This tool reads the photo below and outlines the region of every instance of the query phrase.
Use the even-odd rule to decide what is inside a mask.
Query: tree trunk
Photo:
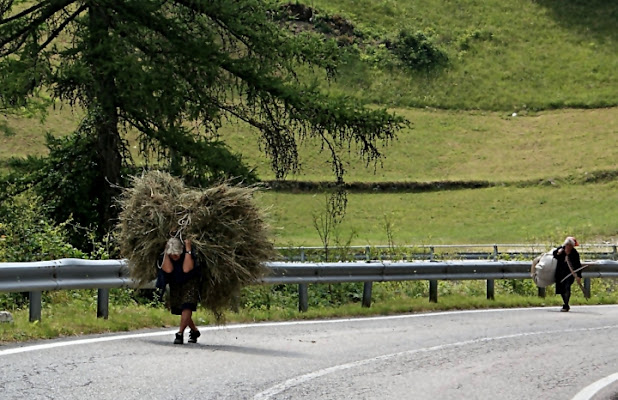
[[[117,187],[121,182],[121,171],[122,159],[121,150],[122,144],[118,126],[119,120],[116,102],[116,88],[113,63],[111,52],[113,49],[109,42],[109,34],[110,18],[106,9],[94,5],[89,9],[90,39],[89,64],[93,80],[92,88],[88,88],[90,104],[88,108],[94,125],[94,131],[97,137],[96,145],[99,174],[94,186],[98,191],[99,233],[104,234],[112,227],[117,213],[113,207],[114,197],[119,193]]]

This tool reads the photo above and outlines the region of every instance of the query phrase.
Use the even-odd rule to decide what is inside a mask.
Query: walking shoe
[[[183,344],[183,333],[181,332],[179,332],[175,334],[175,338],[173,343],[176,344]]]
[[[196,331],[191,330],[189,336],[188,342],[191,343],[196,343],[198,338],[202,335],[201,334],[199,330],[194,330]]]
[[[561,310],[559,311],[563,312],[567,312],[571,309],[570,308],[569,306],[563,306]]]

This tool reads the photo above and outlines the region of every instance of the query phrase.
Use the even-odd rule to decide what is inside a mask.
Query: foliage
[[[0,205],[0,262],[18,262],[52,260],[62,258],[85,258],[86,254],[78,250],[68,243],[67,236],[70,221],[56,225],[45,216],[45,206],[43,206],[40,198],[34,198],[24,195],[7,198]]]
[[[8,198],[0,203],[0,262],[19,262],[53,260],[63,258],[87,258],[85,254],[68,243],[67,236],[69,221],[56,225],[45,216],[45,209],[40,198],[21,195]],[[27,297],[19,293],[0,293],[0,309],[11,309],[18,308],[26,303]]]
[[[338,242],[340,242],[339,232],[338,228],[342,221],[345,215],[345,210],[347,203],[347,199],[340,190],[329,194],[324,194],[324,209],[320,212],[316,212],[312,213],[312,218],[313,226],[318,234],[323,245],[325,257],[324,261],[329,261],[329,247],[333,239]],[[347,243],[351,242],[354,234],[352,233]]]
[[[70,242],[85,251],[92,251],[92,240],[87,233],[94,233],[97,240],[104,238],[107,232],[104,227],[99,226],[101,219],[101,188],[97,183],[99,167],[96,155],[96,136],[87,118],[75,133],[64,136],[56,137],[48,133],[46,137],[46,145],[50,153],[44,157],[13,158],[8,161],[10,172],[5,181],[14,184],[13,192],[21,192],[32,188],[45,204],[46,215],[58,224],[70,219],[75,229],[69,233]],[[227,171],[248,183],[253,182],[258,178],[244,166],[240,158],[230,153],[222,142],[212,142],[207,146],[203,146],[204,155],[209,154],[213,157],[193,159],[186,157],[184,171],[175,171],[183,174],[185,181],[202,186],[224,178]],[[127,166],[123,170],[123,176],[135,172],[136,167]],[[7,190],[0,197],[12,195]],[[131,159],[127,154],[126,159]]]
[[[446,65],[448,61],[448,57],[446,53],[438,48],[430,39],[428,35],[423,32],[417,32],[413,33],[406,30],[399,31],[397,39],[392,44],[392,51],[405,65],[413,70],[422,71],[429,71],[437,67]]]
[[[382,37],[395,37],[401,29],[428,33],[435,32],[434,43],[449,56],[449,63],[435,76],[424,77],[395,69],[365,69],[359,64],[341,76],[335,91],[353,94],[361,92],[369,100],[378,104],[391,104],[396,107],[431,108],[458,110],[497,110],[516,112],[520,110],[547,110],[571,108],[600,108],[618,105],[614,89],[618,84],[616,53],[617,49],[615,22],[618,11],[618,3],[600,0],[587,2],[575,1],[563,4],[548,0],[539,1],[515,0],[511,1],[489,0],[482,2],[471,0],[462,0],[455,3],[447,0],[417,1],[395,0],[384,2],[368,0],[312,0],[311,4],[322,12],[342,15],[352,21],[356,27],[381,33]]]
[[[483,30],[476,29],[474,30],[466,31],[462,36],[458,38],[458,42],[457,45],[460,51],[468,51],[472,49],[474,41],[475,42],[492,40],[493,36],[491,32]]]
[[[121,184],[121,169],[128,153],[124,137],[129,128],[139,131],[140,151],[145,158],[168,159],[173,172],[193,172],[193,161],[206,157],[214,158],[215,174],[234,174],[219,159],[224,149],[210,141],[226,118],[237,118],[260,130],[262,150],[269,156],[276,175],[279,179],[298,167],[298,141],[308,137],[318,138],[331,155],[333,173],[338,181],[342,181],[345,170],[339,154],[345,147],[356,146],[358,155],[367,162],[374,162],[382,156],[376,144],[390,141],[405,121],[381,109],[367,109],[358,101],[342,96],[326,96],[314,82],[300,82],[295,69],[306,65],[333,78],[339,61],[336,42],[310,34],[292,35],[273,19],[272,4],[257,0],[230,1],[184,0],[169,2],[142,0],[129,2],[74,0],[44,0],[17,11],[11,1],[0,3],[0,106],[5,107],[21,106],[39,90],[49,90],[51,97],[86,109],[88,126],[95,138],[95,161],[99,167],[95,183],[99,188],[99,225],[109,227],[113,218],[112,197],[118,193],[115,185]]]
[[[96,162],[93,137],[78,132],[58,139],[48,133],[46,137],[49,153],[48,157],[36,157],[30,156],[24,160],[16,158],[9,160],[11,171],[6,181],[15,184],[15,191],[22,192],[30,189],[40,197],[45,206],[43,210],[46,216],[56,223],[61,224],[69,219],[75,229],[69,232],[69,238],[71,243],[86,251],[90,251],[93,247],[87,232],[97,232],[99,217],[99,200],[98,196],[100,189],[95,183],[98,166]],[[12,195],[10,193],[2,193],[0,196]],[[103,237],[102,233],[98,233],[97,237]]]

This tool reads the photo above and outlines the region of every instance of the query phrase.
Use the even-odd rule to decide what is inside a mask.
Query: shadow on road
[[[170,342],[164,342],[150,339],[152,340],[142,340],[145,342],[156,345],[167,347],[172,347],[184,349],[189,349],[213,351],[221,351],[238,353],[243,354],[267,356],[273,357],[294,358],[311,358],[309,355],[297,352],[244,346],[224,345],[220,345],[204,343],[187,343],[183,345],[176,345]]]

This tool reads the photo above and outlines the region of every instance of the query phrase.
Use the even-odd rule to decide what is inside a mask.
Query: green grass
[[[559,241],[568,234],[575,234],[583,244],[603,240],[614,240],[618,235],[618,181],[600,184],[523,187],[500,187],[418,193],[349,194],[347,214],[339,229],[339,238],[344,244],[351,235],[355,235],[352,245],[376,245],[389,243],[385,222],[390,221],[394,242],[399,245],[467,243],[538,243]],[[260,204],[270,208],[269,215],[278,246],[320,246],[321,242],[313,224],[313,216],[325,213],[325,194],[301,194],[266,192],[260,196]]]
[[[440,282],[438,303],[429,303],[426,289],[418,293],[418,286],[427,286],[425,282],[400,282],[378,283],[374,285],[374,299],[371,308],[364,308],[357,302],[349,302],[336,306],[311,306],[307,312],[300,313],[295,307],[284,307],[278,306],[241,309],[238,313],[227,312],[226,317],[227,323],[245,323],[265,321],[304,320],[320,318],[336,318],[386,315],[451,310],[524,307],[540,306],[557,307],[562,304],[558,297],[549,292],[547,298],[540,298],[532,294],[523,295],[513,294],[508,287],[508,281],[496,281],[496,300],[486,300],[483,280],[465,282]],[[67,300],[64,292],[56,292],[58,298],[44,306],[41,321],[30,323],[28,309],[13,310],[14,323],[0,323],[0,344],[100,333],[121,332],[147,328],[176,328],[180,319],[163,308],[136,304],[114,305],[114,297],[110,306],[108,321],[96,318],[96,299],[87,300],[79,299]],[[607,284],[593,279],[593,294],[591,299],[587,301],[578,293],[574,294],[571,304],[575,307],[580,304],[615,304],[618,300],[618,293],[606,290]],[[194,316],[196,323],[201,326],[214,324],[214,317],[200,308]],[[412,296],[408,289],[412,289]]]
[[[367,167],[354,155],[343,154],[347,170],[347,181],[373,182],[402,181],[486,180],[494,182],[557,178],[572,175],[582,176],[601,170],[618,171],[618,147],[615,143],[618,132],[618,107],[594,110],[558,110],[550,112],[526,113],[513,117],[505,113],[402,109],[394,110],[410,120],[414,126],[399,132],[397,140],[382,149],[385,155],[382,165],[374,169],[372,165]],[[12,156],[44,154],[44,130],[48,129],[57,134],[65,134],[75,127],[77,118],[66,109],[51,113],[44,125],[33,119],[11,120],[18,134],[11,137],[0,136],[0,163]],[[249,165],[256,168],[262,179],[274,179],[269,162],[258,150],[258,133],[245,125],[229,123],[223,126],[220,135],[234,151],[240,153]],[[333,180],[327,153],[320,153],[317,142],[309,140],[300,147],[302,169],[299,174],[289,176],[288,180],[309,180],[314,181]]]
[[[453,109],[474,109],[518,111],[527,109],[582,108],[606,107],[618,104],[615,88],[618,84],[617,31],[614,24],[618,17],[618,3],[599,0],[558,3],[547,0],[532,2],[524,0],[505,2],[498,0],[483,1],[465,0],[455,3],[445,0],[424,0],[411,2],[403,0],[341,0],[337,1],[313,0],[306,3],[331,14],[340,13],[364,30],[383,36],[392,37],[401,29],[434,33],[436,43],[447,52],[450,62],[448,68],[430,75],[391,71],[354,63],[342,71],[340,84],[332,90],[355,95],[374,103],[403,107],[433,107]],[[490,40],[469,40],[470,49],[462,50],[461,43],[474,32],[492,36]]]
[[[581,175],[600,170],[618,170],[618,148],[615,144],[618,136],[618,108],[594,110],[565,110],[537,113],[527,113],[513,117],[507,113],[401,109],[394,110],[412,122],[412,128],[402,130],[398,135],[398,139],[382,149],[385,155],[383,165],[374,170],[371,164],[368,169],[355,155],[345,156],[348,181],[372,182],[397,181],[487,180],[495,182],[564,177],[574,174]],[[226,125],[221,133],[231,147],[242,154],[250,165],[255,166],[262,179],[273,179],[267,159],[257,151],[257,134],[242,125]],[[301,148],[301,173],[288,178],[311,181],[332,180],[331,166],[328,162],[329,154],[320,152],[317,141],[307,141]]]
[[[396,245],[471,243],[554,243],[573,233],[583,243],[618,239],[618,181],[575,184],[600,171],[618,172],[618,95],[618,57],[618,3],[604,0],[558,2],[553,0],[513,1],[379,0],[312,0],[305,3],[332,14],[341,13],[369,35],[368,41],[395,37],[400,29],[433,33],[434,41],[449,55],[449,66],[432,74],[414,73],[391,67],[365,56],[366,62],[349,56],[336,82],[326,90],[363,99],[366,103],[388,108],[408,118],[413,126],[400,132],[397,141],[384,148],[384,166],[366,169],[353,155],[345,157],[348,181],[370,182],[453,181],[528,182],[528,186],[508,185],[482,189],[408,193],[350,193],[348,213],[335,235],[343,244],[350,238],[353,245],[386,245],[388,223]],[[228,314],[228,322],[239,322],[376,315],[453,309],[559,305],[558,297],[517,296],[497,282],[496,301],[486,301],[482,281],[461,285],[441,283],[439,304],[428,303],[424,289],[410,293],[407,283],[375,284],[372,308],[363,308],[357,303],[328,307],[311,307],[307,313],[298,313],[294,307],[251,308]],[[110,306],[110,320],[96,319],[96,302],[91,298],[64,298],[58,293],[57,301],[44,308],[41,323],[28,323],[28,310],[16,310],[14,324],[0,324],[0,343],[105,332],[177,326],[178,320],[163,309],[131,304]],[[312,215],[324,214],[324,194],[266,192],[259,195],[260,204],[268,208],[277,246],[321,246]],[[45,154],[44,131],[64,136],[76,128],[80,113],[64,108],[51,111],[45,122],[24,118],[7,120],[16,133],[13,137],[0,136],[0,173],[5,171],[8,157]],[[243,124],[227,124],[221,128],[220,136],[265,179],[273,179],[268,161],[258,149],[257,133]],[[300,149],[303,171],[287,179],[319,181],[333,180],[327,154],[317,152],[317,143],[309,139]],[[589,304],[617,303],[614,289],[597,292]],[[198,324],[213,324],[211,315],[198,312]],[[472,39],[473,34],[491,35],[491,39]],[[577,294],[572,304],[587,303]],[[465,40],[470,48],[461,49]],[[531,185],[536,179],[544,184]]]

